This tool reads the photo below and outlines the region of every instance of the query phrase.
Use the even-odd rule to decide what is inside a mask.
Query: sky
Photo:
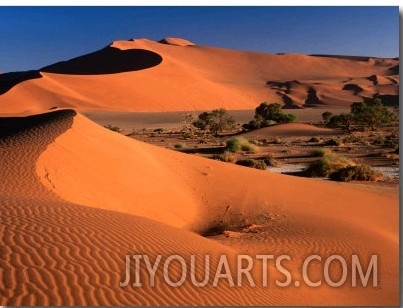
[[[36,69],[59,61],[66,60],[101,49],[116,40],[125,40],[133,38],[144,38],[159,40],[165,37],[179,37],[187,39],[197,44],[234,49],[273,53],[333,54],[385,57],[399,57],[399,10],[398,6],[376,7],[353,7],[349,6],[323,7],[255,7],[238,6],[234,7],[186,7],[180,6],[160,7],[20,7],[0,6],[0,72],[6,72]]]

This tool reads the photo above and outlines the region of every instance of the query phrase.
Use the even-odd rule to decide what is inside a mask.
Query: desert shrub
[[[236,152],[245,151],[254,153],[257,152],[257,146],[251,143],[246,139],[242,137],[235,137],[233,138],[232,138],[226,142],[226,149],[231,152]]]
[[[365,165],[356,165],[354,166],[348,166],[340,169],[330,174],[330,179],[335,181],[339,181],[348,182],[353,180],[362,181],[376,181],[377,179],[380,175],[380,173],[370,168],[369,166]]]
[[[377,136],[375,139],[374,137],[373,144],[378,145],[384,145],[386,140],[387,139],[383,136]]]
[[[267,166],[266,164],[263,160],[249,159],[243,159],[245,160],[240,160],[235,163],[238,165],[244,166],[248,167],[253,168],[264,170],[268,167]]]
[[[175,149],[182,149],[186,147],[187,146],[183,143],[176,143],[174,146]]]
[[[163,128],[157,128],[153,130],[153,132],[158,133],[162,133],[166,130]]]
[[[264,160],[263,160],[267,166],[270,166],[275,167],[279,165],[280,163],[276,160],[272,154],[267,154],[264,158]]]
[[[343,139],[343,143],[357,143],[362,141],[362,138],[358,137],[360,136],[353,135],[351,135]]]
[[[112,131],[119,132],[121,132],[121,128],[120,128],[116,126],[110,125],[111,124],[104,126],[106,128]]]
[[[272,142],[275,144],[282,144],[283,142],[284,141],[280,138],[274,138]]]
[[[323,157],[327,155],[332,153],[333,152],[329,149],[323,148],[318,148],[320,149],[315,149],[312,154],[313,156],[318,157]]]
[[[216,154],[212,157],[214,160],[218,160],[220,161],[234,163],[235,161],[235,155],[233,153],[226,151],[224,153],[220,154]]]
[[[307,141],[309,142],[313,142],[317,143],[321,141],[320,140],[318,137],[312,137]]]
[[[341,155],[333,153],[327,153],[321,158],[310,163],[307,168],[303,172],[305,176],[312,177],[329,177],[332,173],[337,171],[342,168],[355,165],[351,160]]]
[[[397,136],[393,133],[386,136],[385,139],[384,145],[388,147],[396,149],[399,145],[399,141],[398,136]]]
[[[337,139],[334,138],[330,139],[326,141],[326,145],[331,146],[340,146],[341,144],[341,143],[340,139]]]
[[[263,146],[263,142],[258,140],[253,140],[249,142],[257,146]]]

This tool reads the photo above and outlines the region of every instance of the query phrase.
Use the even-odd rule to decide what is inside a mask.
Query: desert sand
[[[61,110],[29,117],[2,119],[1,157],[2,183],[0,191],[2,201],[1,230],[2,243],[0,305],[158,305],[294,305],[323,304],[340,305],[397,305],[399,293],[398,282],[398,198],[343,184],[299,178],[251,169],[176,152],[136,141],[101,127],[72,110]],[[255,254],[292,255],[292,260],[286,265],[295,280],[300,279],[301,260],[313,253],[326,258],[333,254],[343,255],[350,266],[352,253],[364,260],[374,253],[379,256],[378,287],[347,286],[311,288],[305,285],[281,288],[272,283],[267,287],[250,287],[247,283],[240,287],[230,287],[225,279],[217,286],[195,287],[187,280],[181,287],[173,288],[160,281],[153,289],[147,283],[145,268],[140,269],[144,279],[143,287],[118,286],[124,274],[124,255],[142,253],[154,258],[160,253],[164,258],[171,254],[204,256],[212,255],[212,266],[217,264],[219,255],[224,254],[230,259],[239,254]],[[320,277],[322,267],[312,264],[310,278]],[[261,281],[261,264],[257,263],[252,274],[257,282]],[[251,236],[239,230],[257,228],[265,231]],[[286,279],[281,273],[273,272],[272,278]],[[201,263],[196,272],[202,277],[204,268]],[[336,266],[332,271],[337,278],[341,271]],[[162,278],[162,269],[156,276]]]
[[[145,39],[136,39],[125,41],[115,41],[103,49],[71,60],[53,64],[36,71],[2,74],[0,80],[0,113],[22,113],[31,114],[44,111],[54,107],[78,108],[82,110],[101,110],[143,112],[165,112],[225,108],[229,110],[251,110],[264,101],[283,103],[289,108],[311,107],[334,108],[348,108],[351,103],[378,94],[393,102],[397,100],[399,79],[398,70],[399,60],[358,57],[314,56],[295,54],[272,54],[233,50],[199,45],[180,38],[167,38],[158,42]],[[29,101],[25,99],[29,95]]]

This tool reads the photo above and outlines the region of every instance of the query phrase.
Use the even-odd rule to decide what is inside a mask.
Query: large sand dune
[[[132,305],[136,304],[201,305],[276,305],[323,304],[340,305],[397,305],[399,296],[398,275],[398,199],[347,185],[287,176],[219,162],[151,146],[104,129],[72,110],[62,110],[24,118],[1,119],[0,164],[2,177],[1,196],[0,234],[2,243],[0,305]],[[347,284],[336,289],[325,285],[311,289],[305,285],[280,288],[271,280],[268,287],[261,287],[261,262],[251,271],[258,287],[230,287],[224,279],[216,288],[210,282],[206,287],[196,288],[188,280],[179,288],[168,287],[162,279],[162,268],[158,273],[156,287],[150,287],[145,268],[141,269],[144,287],[119,286],[125,271],[125,254],[148,254],[152,260],[160,253],[165,258],[171,254],[179,254],[186,258],[193,254],[202,259],[204,255],[212,255],[212,274],[222,253],[233,259],[238,254],[259,254],[290,255],[293,260],[286,264],[294,279],[301,279],[301,260],[311,254],[319,254],[325,259],[334,253],[343,256],[351,267],[351,254],[358,254],[362,261],[377,253],[379,261],[378,286],[356,287]],[[266,231],[257,238],[237,238],[240,229],[263,225]],[[227,246],[203,235],[212,235],[224,231],[229,235]],[[323,269],[315,263],[310,270],[312,280],[318,277]],[[195,271],[202,277],[204,268],[201,262]],[[285,281],[284,275],[275,272],[271,277]],[[332,268],[332,275],[340,277],[340,269]],[[177,278],[180,273],[177,264],[172,273]]]
[[[158,42],[142,39],[114,42],[102,50],[67,61],[45,67],[39,71],[3,74],[0,80],[0,113],[34,113],[44,111],[54,107],[73,107],[81,110],[98,109],[103,110],[151,112],[163,111],[208,110],[221,107],[233,110],[242,110],[253,109],[263,101],[284,103],[289,108],[310,107],[348,107],[352,102],[376,95],[398,95],[398,75],[399,59],[385,59],[335,56],[311,56],[296,54],[270,54],[231,50],[197,45],[183,39],[175,38],[167,38]]]

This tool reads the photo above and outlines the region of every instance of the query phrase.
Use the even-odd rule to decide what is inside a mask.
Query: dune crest
[[[197,45],[192,42],[185,39],[179,38],[165,38],[161,40],[158,42],[165,44],[180,46],[192,46]]]
[[[298,123],[287,123],[285,124],[281,124],[255,130],[244,134],[245,137],[251,138],[252,136],[261,138],[265,138],[267,136],[277,137],[286,136],[307,136],[328,135],[335,134],[335,130],[328,128],[320,128],[316,126],[308,124]]]

